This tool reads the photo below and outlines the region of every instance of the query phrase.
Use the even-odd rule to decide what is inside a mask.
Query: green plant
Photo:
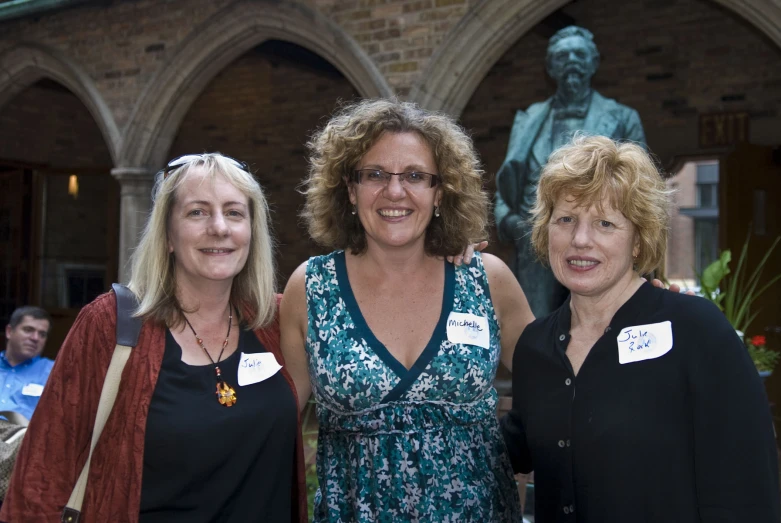
[[[778,361],[781,355],[777,352],[765,348],[766,340],[765,336],[757,335],[746,339],[746,343],[750,356],[758,371],[772,372]]]
[[[761,274],[770,256],[781,240],[781,236],[777,237],[760,262],[751,274],[747,276],[747,257],[750,233],[744,242],[735,271],[731,272],[729,265],[732,259],[730,250],[722,251],[719,258],[710,264],[699,277],[703,296],[717,305],[724,313],[731,325],[737,330],[745,332],[754,320],[759,311],[752,311],[751,308],[754,303],[764,292],[781,279],[781,274],[777,274],[759,288]]]

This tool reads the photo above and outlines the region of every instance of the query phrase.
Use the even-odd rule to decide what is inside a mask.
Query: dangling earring
[[[439,206],[437,206],[435,207],[434,216],[436,217],[440,217],[440,215],[441,215]]]
[[[357,209],[355,205],[353,205],[351,212],[352,215],[356,215],[357,213]]]

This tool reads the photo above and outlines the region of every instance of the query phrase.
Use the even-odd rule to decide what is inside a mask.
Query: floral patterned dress
[[[310,377],[317,402],[319,429],[317,456],[317,471],[320,488],[315,499],[314,522],[520,522],[519,500],[507,453],[496,419],[497,393],[492,385],[500,357],[499,327],[489,294],[486,274],[479,254],[470,266],[455,267],[447,262],[442,312],[432,338],[412,368],[407,370],[371,332],[358,307],[347,277],[344,251],[309,259],[306,274],[306,291],[308,310],[307,350]]]

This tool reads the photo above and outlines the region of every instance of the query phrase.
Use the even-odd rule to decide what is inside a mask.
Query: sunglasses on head
[[[194,155],[190,154],[178,157],[170,161],[163,170],[163,178],[167,177],[171,172],[189,163],[202,159],[206,155],[198,154]],[[246,163],[224,155],[218,155],[236,167],[244,171],[249,173],[249,168]]]

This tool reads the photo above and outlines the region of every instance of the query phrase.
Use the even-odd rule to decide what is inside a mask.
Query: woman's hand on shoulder
[[[492,302],[497,315],[501,331],[501,345],[502,349],[501,360],[508,369],[512,371],[512,360],[516,344],[523,330],[534,318],[524,293],[515,276],[506,264],[496,256],[484,252],[482,259],[488,278]]]
[[[488,245],[488,241],[485,240],[474,244],[467,245],[461,254],[454,256],[450,256],[446,257],[447,261],[454,264],[455,266],[466,265],[470,264],[475,252],[482,252]]]
[[[665,284],[661,280],[657,279],[653,279],[651,282],[653,286],[660,288],[665,289]],[[675,283],[671,283],[668,289],[673,292],[680,293],[681,289],[679,285]],[[686,290],[685,294],[693,296],[696,294],[693,290]]]
[[[309,379],[307,355],[305,348],[307,325],[306,281],[306,268],[308,262],[304,262],[294,272],[289,279],[282,297],[280,308],[281,347],[287,369],[295,384],[298,397],[299,410],[303,411],[311,393],[311,385]]]

